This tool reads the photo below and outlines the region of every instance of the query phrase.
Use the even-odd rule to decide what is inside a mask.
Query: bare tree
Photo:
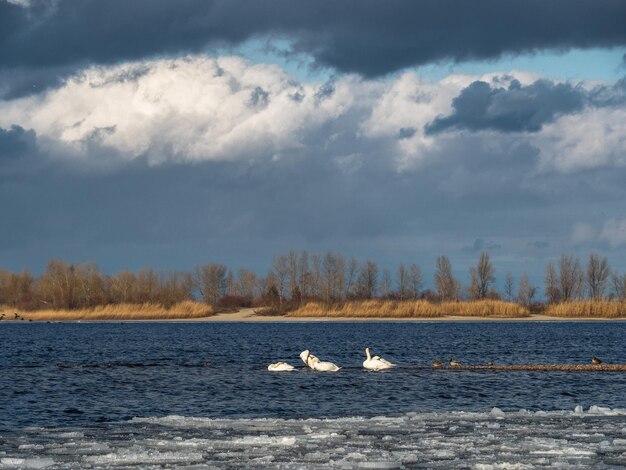
[[[612,296],[622,301],[626,301],[626,273],[620,276],[617,272],[613,272],[611,276],[612,290]]]
[[[563,302],[574,300],[582,297],[583,287],[583,272],[578,258],[566,255],[561,255],[559,262],[559,272],[560,290]]]
[[[137,301],[142,303],[151,302],[155,302],[159,293],[159,279],[153,268],[147,268],[139,271],[135,277],[136,286],[135,291],[135,297]]]
[[[235,285],[235,293],[240,296],[250,298],[250,299],[254,298],[257,286],[257,277],[255,273],[246,269],[239,269],[236,276]]]
[[[310,280],[310,295],[316,298],[321,298],[321,259],[318,254],[314,254],[311,258],[311,264],[312,264]]]
[[[452,270],[452,266],[449,259],[445,256],[439,256],[436,263],[435,284],[438,296],[441,301],[457,300],[459,296],[459,282],[453,277]]]
[[[524,272],[520,280],[518,295],[518,300],[523,306],[528,306],[532,303],[536,293],[536,288],[530,282],[527,274]]]
[[[409,272],[404,264],[400,264],[397,272],[396,279],[397,291],[397,295],[400,300],[406,299],[409,295],[410,287]]]
[[[338,258],[332,252],[327,252],[322,259],[322,274],[321,278],[323,299],[327,304],[337,299],[336,283],[340,277],[338,273],[340,270]],[[341,293],[343,290],[343,278],[341,281]]]
[[[604,299],[608,280],[610,276],[610,268],[606,257],[601,257],[596,254],[591,254],[587,265],[585,281],[586,279],[586,285],[589,296],[592,300],[599,300]]]
[[[392,279],[391,274],[388,269],[384,269],[383,272],[380,285],[380,293],[383,298],[388,298],[391,296],[392,286]]]
[[[288,272],[288,285],[290,294],[292,297],[294,293],[301,293],[298,272],[298,255],[294,250],[290,250],[287,256]]]
[[[509,272],[508,272],[505,277],[504,286],[504,293],[506,297],[507,301],[511,302],[513,300],[514,294],[514,280],[513,275]]]
[[[110,296],[112,303],[132,303],[136,302],[136,279],[135,275],[126,269],[109,278],[109,286]]]
[[[410,296],[414,299],[418,299],[420,295],[421,291],[423,287],[423,277],[421,269],[415,264],[411,264],[409,271],[409,290]]]
[[[105,287],[104,277],[100,272],[98,266],[94,263],[85,264],[77,266],[75,272],[78,291],[78,303],[80,307],[93,307],[107,303],[106,286]]]
[[[28,306],[32,303],[33,299],[34,278],[30,272],[26,270],[19,274],[13,273],[0,269],[0,305],[7,304],[16,307],[23,307]]]
[[[358,284],[357,291],[360,298],[370,299],[375,295],[378,285],[378,269],[377,264],[373,261],[367,260],[360,268],[358,279]]]
[[[544,293],[549,304],[550,303],[557,303],[561,301],[562,297],[559,285],[559,280],[553,263],[550,260],[546,266],[546,270],[544,280]]]
[[[226,266],[219,264],[206,264],[196,268],[194,277],[196,286],[205,302],[214,306],[225,293],[227,288],[227,277],[226,279],[227,270]]]
[[[300,255],[298,265],[298,284],[299,282],[301,296],[307,298],[310,294],[310,282],[311,274],[309,270],[308,252],[305,250],[303,250]]]
[[[272,270],[271,272],[273,276],[274,286],[278,293],[281,311],[283,306],[283,301],[286,296],[286,291],[288,286],[287,281],[288,281],[289,265],[287,257],[284,255],[280,255],[275,257],[272,264]]]
[[[486,298],[492,283],[495,282],[494,272],[495,272],[488,253],[482,252],[479,257],[478,264],[474,267],[470,268],[470,277],[471,281],[470,286],[470,294],[471,298],[480,300]]]
[[[347,267],[345,279],[345,291],[344,296],[347,298],[351,298],[356,296],[357,283],[358,269],[358,264],[357,260],[352,256]]]

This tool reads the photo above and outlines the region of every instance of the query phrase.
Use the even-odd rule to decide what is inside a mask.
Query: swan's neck
[[[370,360],[371,358],[371,357],[370,353],[369,348],[367,348],[365,349],[367,360]]]

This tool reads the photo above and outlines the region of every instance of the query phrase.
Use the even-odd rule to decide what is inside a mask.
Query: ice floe
[[[98,424],[84,428],[56,429],[29,428],[0,435],[0,469],[29,468],[65,469],[166,468],[330,468],[347,469],[432,468],[517,469],[543,467],[570,468],[620,468],[626,466],[626,410],[591,405],[587,410],[578,405],[573,411],[505,411],[497,407],[485,412],[415,412],[394,416],[293,419],[222,419],[176,416],[134,418],[129,422]]]

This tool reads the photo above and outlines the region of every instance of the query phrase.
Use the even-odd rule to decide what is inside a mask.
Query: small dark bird
[[[460,362],[457,360],[452,359],[452,360],[449,361],[449,365],[452,367],[456,367],[460,365]]]
[[[601,359],[597,357],[593,357],[592,360],[592,364],[596,365],[600,365],[602,363]]]
[[[18,313],[15,312],[14,314],[14,318],[17,319],[19,319],[19,317]]]
[[[434,361],[433,360],[432,365],[434,368],[438,368],[442,367],[442,363],[439,361]]]

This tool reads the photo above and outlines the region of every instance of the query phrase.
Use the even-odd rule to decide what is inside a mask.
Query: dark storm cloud
[[[296,51],[311,54],[319,65],[372,76],[388,73],[409,66],[444,60],[464,61],[470,59],[496,58],[505,53],[524,53],[543,49],[566,50],[570,48],[610,47],[626,45],[626,3],[620,0],[476,0],[471,2],[454,0],[424,0],[411,2],[403,0],[321,0],[313,2],[305,0],[179,0],[175,2],[162,0],[86,0],[82,2],[34,0],[28,9],[0,0],[0,63],[5,67],[30,66],[37,67],[89,62],[105,63],[156,55],[200,51],[208,46],[236,45],[250,38],[277,34],[292,39]]]
[[[0,161],[5,158],[14,157],[18,157],[34,149],[36,142],[36,133],[32,130],[26,130],[20,126],[14,125],[7,129],[0,128]]]
[[[559,115],[571,113],[581,110],[587,101],[587,92],[583,89],[567,83],[556,84],[547,80],[539,80],[528,86],[522,86],[519,81],[513,80],[508,88],[496,87],[482,81],[475,81],[462,91],[452,102],[454,110],[450,116],[438,118],[427,126],[427,133],[434,134],[451,128],[475,130],[491,129],[506,132],[538,132],[542,126],[555,120]]]
[[[555,246],[566,246],[572,224],[581,220],[581,213],[597,218],[599,227],[605,221],[596,209],[599,203],[608,214],[623,210],[625,168],[598,169],[584,176],[602,181],[602,185],[580,185],[580,180],[556,173],[537,174],[531,147],[519,146],[504,155],[497,149],[483,146],[477,136],[445,139],[434,163],[414,172],[398,173],[389,159],[377,158],[389,148],[370,143],[358,149],[364,154],[358,169],[347,173],[338,168],[336,156],[355,151],[353,139],[341,136],[326,150],[327,141],[313,134],[303,146],[310,149],[309,158],[276,160],[269,164],[270,154],[258,162],[204,162],[193,165],[163,164],[154,168],[141,159],[103,171],[86,171],[52,156],[41,155],[28,165],[18,165],[27,159],[12,159],[13,169],[0,164],[0,219],[9,230],[0,230],[0,267],[19,270],[27,266],[38,272],[50,257],[60,257],[75,262],[94,260],[108,272],[151,265],[157,268],[188,268],[201,262],[216,261],[235,267],[249,267],[264,274],[274,255],[292,248],[319,251],[330,249],[363,259],[373,258],[392,270],[400,262],[417,262],[430,280],[436,256],[447,253],[458,271],[465,274],[481,249],[495,250],[498,243],[505,247],[509,265],[497,264],[499,272],[516,271],[518,257],[535,256],[527,244],[545,236]],[[545,258],[539,257],[523,269],[542,273]]]

